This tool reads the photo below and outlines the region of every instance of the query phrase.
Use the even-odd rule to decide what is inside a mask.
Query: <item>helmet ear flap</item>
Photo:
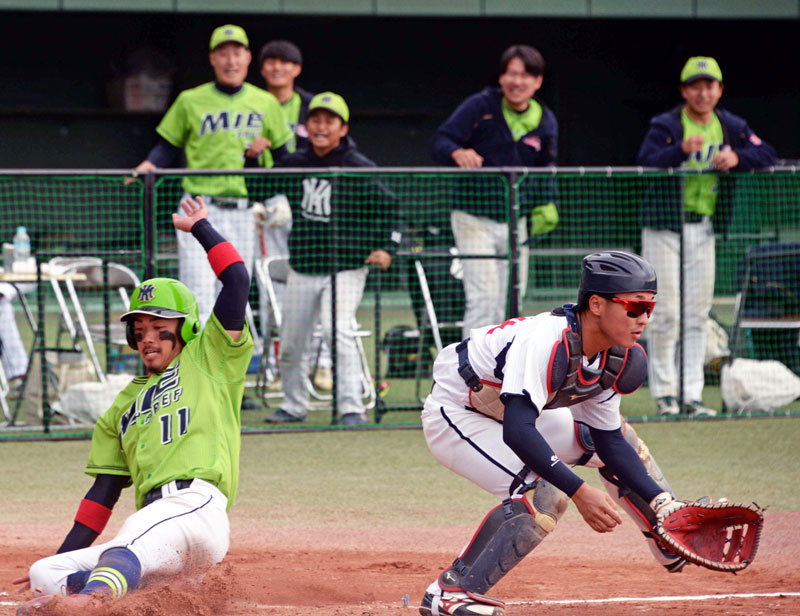
[[[138,343],[135,338],[133,320],[131,319],[127,319],[125,329],[126,339],[130,347],[134,350],[138,350]]]

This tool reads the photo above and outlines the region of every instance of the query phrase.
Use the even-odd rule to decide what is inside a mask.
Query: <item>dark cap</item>
[[[298,46],[287,40],[278,39],[270,41],[264,45],[260,51],[258,63],[260,67],[266,59],[273,58],[302,65],[302,54]]]

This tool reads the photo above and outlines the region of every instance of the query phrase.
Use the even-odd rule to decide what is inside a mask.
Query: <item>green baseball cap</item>
[[[325,109],[339,116],[345,124],[349,122],[349,109],[344,99],[339,95],[332,92],[323,92],[313,97],[309,104],[308,110],[309,114],[317,109]]]
[[[243,28],[236,25],[229,24],[218,27],[213,32],[210,41],[210,50],[212,51],[222,44],[228,42],[234,42],[242,45],[249,49],[249,40]]]
[[[689,59],[686,63],[681,73],[680,80],[681,84],[688,84],[698,79],[710,79],[722,82],[722,72],[716,60],[711,57],[696,56]]]

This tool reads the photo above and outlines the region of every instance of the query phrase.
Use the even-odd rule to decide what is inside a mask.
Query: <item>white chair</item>
[[[106,354],[113,345],[125,347],[127,343],[124,324],[110,317],[110,313],[122,313],[128,309],[130,302],[130,294],[140,283],[139,277],[127,266],[112,262],[104,262],[98,257],[58,258],[50,260],[51,271],[59,272],[64,280],[60,284],[55,278],[50,281],[61,312],[62,320],[58,337],[66,330],[70,335],[74,350],[80,350],[79,339],[83,340],[99,382],[106,383],[106,374],[99,361],[95,342],[106,343]],[[96,309],[98,302],[102,302],[102,321],[89,323],[87,316],[87,306]],[[66,288],[69,304],[62,293],[61,284]],[[74,279],[68,276],[75,273]]]
[[[265,384],[272,382],[278,375],[272,373],[268,366],[268,354],[270,346],[275,348],[278,356],[280,330],[282,321],[282,310],[276,289],[276,284],[285,284],[289,274],[289,256],[281,256],[265,257],[256,264],[256,274],[262,287],[265,291],[268,304],[268,322],[262,325],[264,340],[263,352],[261,357],[262,367],[258,375],[265,375]],[[372,333],[362,329],[354,319],[351,334],[355,337],[361,361],[362,396],[365,400],[365,407],[369,409],[375,406],[377,396],[367,358],[361,338]],[[323,394],[315,388],[311,379],[308,379],[309,395],[320,401],[332,400],[332,394]],[[321,326],[317,324],[314,334],[316,345],[315,362],[319,355],[319,346],[322,340]],[[281,396],[278,392],[268,392],[264,387],[264,398]]]

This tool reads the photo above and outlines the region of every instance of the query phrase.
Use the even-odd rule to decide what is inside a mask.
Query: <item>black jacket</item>
[[[396,199],[383,183],[373,175],[349,174],[338,171],[333,173],[319,173],[289,177],[287,194],[292,208],[293,222],[289,239],[290,265],[296,271],[307,274],[326,274],[363,267],[367,256],[374,250],[381,249],[393,254],[401,240],[404,218]],[[350,138],[346,136],[337,148],[322,157],[317,156],[310,145],[288,156],[276,166],[296,168],[359,167],[376,167],[375,163],[359,152]]]

